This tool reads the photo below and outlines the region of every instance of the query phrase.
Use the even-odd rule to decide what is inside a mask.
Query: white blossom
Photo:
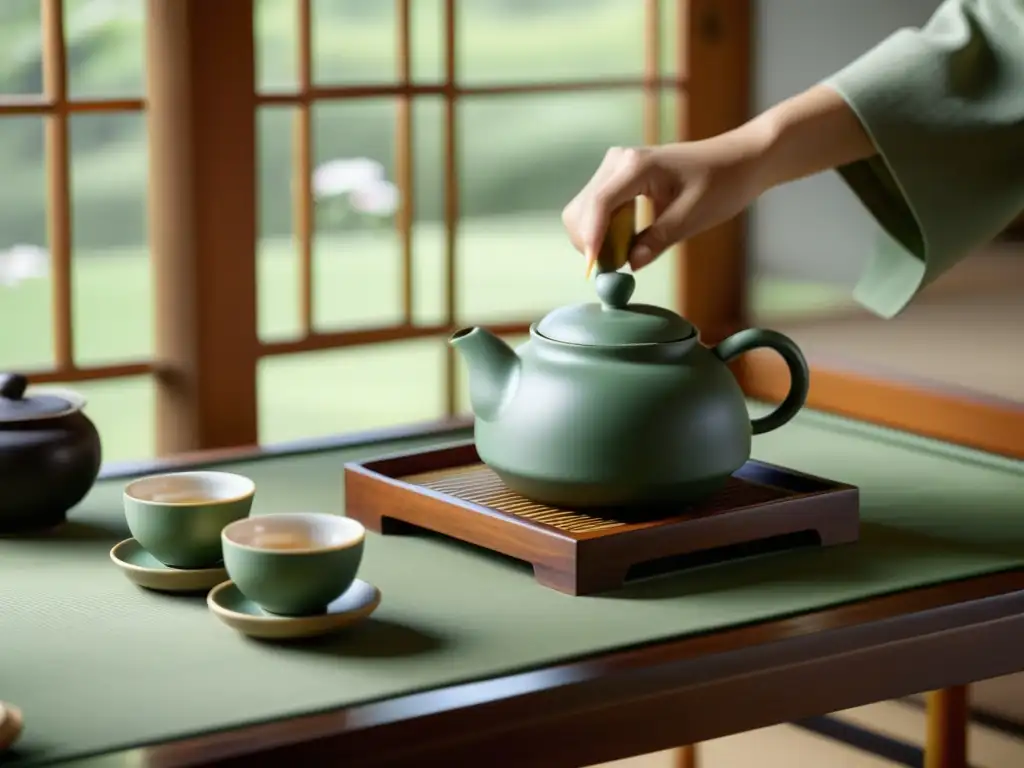
[[[399,192],[397,187],[389,181],[381,180],[372,184],[368,184],[351,192],[349,196],[349,201],[354,210],[359,212],[381,217],[393,215],[398,208],[399,200]]]
[[[16,244],[10,248],[0,252],[0,285],[7,287],[12,287],[25,280],[43,278],[48,274],[50,257],[47,250],[38,246],[27,244]]]
[[[332,160],[322,164],[315,169],[312,182],[314,197],[319,198],[337,197],[357,190],[385,179],[385,171],[383,165],[377,161],[367,158],[346,158]]]

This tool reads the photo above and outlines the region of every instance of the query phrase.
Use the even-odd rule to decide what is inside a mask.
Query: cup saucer
[[[224,580],[227,572],[222,565],[204,569],[178,569],[163,564],[147,551],[132,537],[115,545],[110,551],[110,558],[126,575],[129,579],[139,586],[156,591],[172,593],[194,593],[208,590]]]
[[[373,613],[381,602],[381,593],[376,587],[357,578],[346,592],[332,602],[324,613],[307,616],[293,617],[281,616],[269,613],[243,595],[233,582],[228,580],[213,588],[207,596],[208,608],[226,625],[248,636],[263,639],[296,639],[313,637],[337,631],[363,620]]]

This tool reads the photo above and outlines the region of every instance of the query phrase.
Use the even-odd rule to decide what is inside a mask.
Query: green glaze
[[[537,333],[547,339],[571,344],[613,346],[642,343],[672,342],[696,336],[696,328],[671,310],[648,305],[628,305],[635,285],[633,276],[623,273],[609,272],[598,274],[595,279],[595,287],[601,303],[576,304],[554,310],[537,323]]]
[[[364,549],[364,537],[362,527],[358,522],[344,517],[298,513],[284,513],[248,519],[226,529],[221,534],[224,563],[229,576],[242,594],[268,612],[283,616],[301,616],[321,613],[352,586],[358,572]],[[344,528],[345,543],[319,546],[314,543],[305,548],[275,548],[251,543],[252,539],[242,534],[241,529],[260,525],[262,521],[271,521],[280,529],[280,522],[288,518],[314,520],[318,526]]]
[[[136,540],[128,540],[128,542],[120,545],[117,553],[118,559],[127,564],[141,569],[167,571],[172,571],[176,570],[159,561]]]
[[[451,342],[468,364],[476,446],[480,456],[510,488],[533,500],[556,506],[593,507],[692,502],[716,490],[750,458],[752,435],[770,431],[788,422],[804,405],[809,384],[808,366],[798,347],[783,334],[758,328],[740,331],[710,349],[700,344],[694,327],[666,309],[628,303],[635,283],[632,275],[621,273],[599,274],[597,286],[601,303],[558,309],[531,328],[531,338],[515,351],[486,329],[470,328],[454,333]],[[787,398],[773,413],[751,421],[742,391],[725,363],[757,347],[769,347],[783,356],[793,380]]]
[[[213,598],[220,607],[235,614],[260,619],[280,621],[295,621],[294,617],[268,612],[257,603],[245,596],[236,584],[231,584],[217,591]],[[342,617],[357,611],[361,611],[378,599],[377,590],[367,582],[355,579],[348,589],[342,594],[334,599],[324,610],[325,614]]]
[[[220,532],[226,525],[248,516],[253,502],[254,491],[228,498],[184,502],[162,501],[132,495],[130,486],[123,493],[124,513],[129,530],[138,543],[163,564],[177,568],[205,568],[218,564],[222,558]],[[225,473],[206,473],[212,476]]]

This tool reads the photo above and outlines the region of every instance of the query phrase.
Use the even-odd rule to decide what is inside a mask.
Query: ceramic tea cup
[[[237,474],[213,471],[191,471],[150,476],[133,481],[125,487],[123,496],[126,521],[131,533],[138,543],[164,565],[177,568],[205,568],[219,563],[222,558],[220,534],[225,525],[249,516],[255,492],[255,484],[251,479]]]
[[[230,523],[221,533],[224,563],[229,576],[242,594],[268,612],[284,616],[310,615],[322,612],[351,586],[358,572],[364,548],[365,529],[357,520],[332,514],[296,512],[256,516]]]

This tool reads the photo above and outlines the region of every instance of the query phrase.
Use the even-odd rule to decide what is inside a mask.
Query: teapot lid
[[[587,346],[618,346],[672,342],[691,338],[696,332],[694,326],[671,310],[646,304],[628,304],[635,288],[635,279],[632,274],[620,272],[607,272],[596,275],[595,287],[601,303],[578,304],[553,310],[536,325],[537,334],[554,341]]]
[[[61,417],[79,411],[84,405],[84,399],[71,392],[53,389],[28,389],[28,379],[20,374],[0,374],[0,423],[12,423]]]

